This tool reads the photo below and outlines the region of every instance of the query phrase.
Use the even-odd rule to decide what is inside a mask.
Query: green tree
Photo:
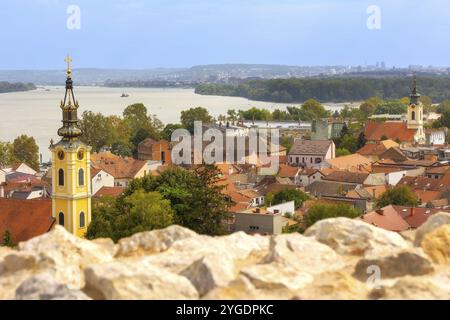
[[[138,103],[127,106],[123,112],[123,118],[129,127],[131,131],[131,138],[130,140],[133,144],[136,149],[137,145],[145,139],[149,137],[158,140],[160,136],[160,132],[164,127],[161,121],[155,116],[149,116],[147,109],[143,103]]]
[[[420,205],[420,201],[416,194],[412,191],[410,187],[405,185],[400,185],[395,187],[384,192],[376,201],[376,206],[380,208],[390,205],[415,206]]]
[[[103,147],[108,146],[111,140],[110,137],[110,132],[111,128],[107,123],[107,118],[100,113],[95,113],[91,111],[84,111],[81,116],[79,123],[80,127],[83,132],[83,134],[80,138],[83,142],[91,146],[94,152],[99,152]]]
[[[310,112],[310,113],[314,114],[316,119],[327,117],[329,114],[328,112],[318,101],[313,99],[308,99],[310,100],[305,101],[302,106],[302,110],[306,112]]]
[[[138,190],[123,200],[128,209],[126,214],[121,214],[116,221],[115,232],[116,239],[127,237],[139,232],[150,231],[156,229],[161,229],[173,224],[174,217],[170,202],[162,197],[158,192],[146,192],[142,190]]]
[[[311,198],[305,193],[299,190],[293,189],[284,189],[274,194],[272,200],[272,205],[275,205],[280,204],[285,202],[294,201],[295,203],[295,208],[297,209],[301,207],[304,201],[305,201]]]
[[[303,222],[306,228],[311,226],[318,221],[325,219],[338,217],[357,218],[361,213],[357,209],[350,205],[344,204],[314,204],[308,211],[303,220]]]
[[[350,151],[344,148],[337,148],[335,154],[336,152],[336,157],[340,157],[352,154]]]
[[[35,170],[39,171],[39,148],[34,138],[26,135],[21,135],[14,140],[12,145],[13,157],[15,159],[19,162],[25,163]]]
[[[166,140],[167,141],[171,141],[171,137],[173,132],[178,129],[184,129],[183,125],[179,124],[167,124],[164,129],[163,129],[161,134],[161,138]]]
[[[13,242],[12,235],[10,231],[8,230],[7,229],[4,233],[2,240],[2,246],[10,247],[14,247],[16,245]]]
[[[233,123],[235,123],[238,119],[238,114],[235,109],[231,109],[227,111],[227,120]]]
[[[375,111],[375,114],[403,114],[407,112],[407,104],[406,104],[399,100],[386,100],[388,101],[384,101],[379,105],[378,106]]]
[[[147,176],[140,179],[133,180],[125,191],[123,197],[129,196],[137,190],[142,189],[147,192],[158,191],[165,199],[169,200],[174,211],[174,222],[178,224],[203,234],[215,235],[223,233],[223,221],[226,216],[228,208],[230,204],[224,197],[222,193],[223,187],[216,185],[221,173],[216,167],[207,165],[197,166],[197,167],[190,171],[176,167],[166,170],[156,177],[152,176]],[[123,199],[119,198],[119,209],[126,207]]]
[[[358,149],[358,139],[352,135],[350,134],[346,134],[340,139],[339,146],[340,149],[345,149],[351,152],[352,153],[356,152]]]
[[[182,111],[180,120],[183,127],[190,131],[192,133],[194,133],[194,122],[197,121],[201,121],[204,123],[209,123],[213,122],[213,118],[209,113],[207,109],[200,107],[196,107],[198,108],[191,108],[187,110]]]
[[[14,157],[12,144],[8,142],[1,142],[0,140],[0,167],[7,166],[17,162],[17,161]]]

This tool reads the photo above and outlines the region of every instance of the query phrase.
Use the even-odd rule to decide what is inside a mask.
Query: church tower
[[[417,90],[417,82],[415,76],[414,78],[411,90],[410,99],[410,103],[408,107],[408,111],[407,128],[417,130],[415,137],[415,141],[418,143],[425,143],[425,134],[423,126],[423,105],[420,101],[420,95]]]
[[[79,106],[73,92],[73,83],[71,77],[71,58],[68,56],[65,61],[67,62],[67,76],[64,100],[61,101],[62,117],[63,126],[58,130],[58,134],[62,138],[57,144],[51,144],[50,149],[52,156],[52,215],[58,225],[64,226],[71,233],[79,237],[83,237],[91,220],[90,152],[91,148],[80,141],[79,137],[83,134],[78,125],[77,110]]]

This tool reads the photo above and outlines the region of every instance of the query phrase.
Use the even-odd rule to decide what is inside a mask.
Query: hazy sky
[[[383,61],[389,66],[405,66],[413,64],[450,66],[450,1],[445,0],[218,0],[0,0],[0,69],[60,69],[64,67],[63,58],[68,51],[74,58],[74,67],[125,68],[184,67],[201,64],[224,63],[255,63],[305,65],[363,65]],[[372,30],[367,27],[367,21],[370,15],[366,12],[369,5],[377,5],[381,10],[381,30]],[[69,5],[76,5],[80,8],[81,28],[69,30],[66,26],[70,15],[66,12]]]

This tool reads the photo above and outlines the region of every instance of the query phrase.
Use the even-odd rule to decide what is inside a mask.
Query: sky
[[[64,69],[64,57],[69,51],[73,58],[73,68],[142,69],[160,67],[189,67],[194,65],[232,63],[280,64],[305,66],[328,65],[372,65],[383,60],[388,67],[397,66],[420,65],[450,66],[450,0],[203,0],[0,0],[0,69]],[[371,6],[377,6],[379,11],[374,12]]]

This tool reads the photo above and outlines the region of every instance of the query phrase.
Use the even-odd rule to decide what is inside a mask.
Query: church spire
[[[411,89],[410,100],[410,104],[418,105],[419,104],[419,100],[421,96],[418,92],[417,89],[417,79],[415,75],[413,78]]]
[[[58,135],[62,137],[66,141],[70,141],[76,139],[82,135],[82,130],[78,126],[77,110],[79,106],[74,96],[73,89],[73,82],[71,78],[71,65],[72,59],[68,54],[65,60],[67,64],[67,70],[66,89],[64,99],[61,103],[61,107],[63,115],[63,126],[58,131]]]

